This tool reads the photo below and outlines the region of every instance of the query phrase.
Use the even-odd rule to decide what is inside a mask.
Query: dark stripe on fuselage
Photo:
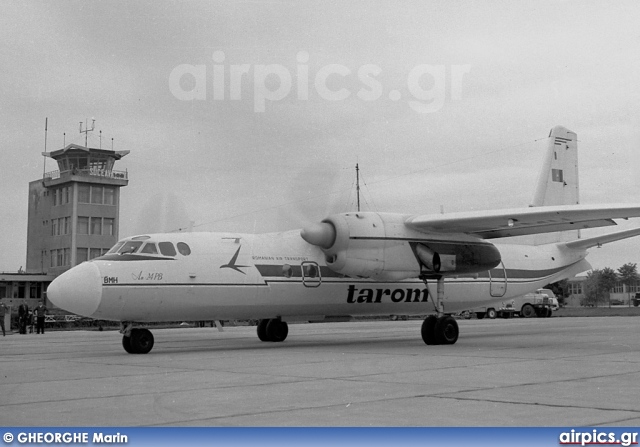
[[[140,254],[117,254],[107,254],[93,259],[91,260],[110,261],[145,261],[172,260],[176,259],[171,257],[157,256],[152,256]]]

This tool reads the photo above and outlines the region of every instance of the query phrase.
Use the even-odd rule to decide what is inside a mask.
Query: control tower
[[[56,161],[59,170],[45,173],[42,179],[29,182],[29,197],[26,272],[31,273],[42,273],[57,275],[80,263],[99,256],[109,250],[118,241],[120,188],[128,184],[128,172],[114,170],[115,162],[131,152],[99,149],[70,144],[62,149],[41,154]]]

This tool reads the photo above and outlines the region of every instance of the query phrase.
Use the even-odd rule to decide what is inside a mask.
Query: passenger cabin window
[[[161,253],[165,256],[175,256],[177,253],[175,249],[175,248],[171,242],[160,242],[158,245]]]
[[[303,265],[304,273],[305,277],[310,278],[315,278],[318,276],[318,272],[317,267],[313,264],[305,264]]]
[[[158,251],[155,243],[148,242],[145,245],[140,252],[140,253],[151,254],[158,254]]]
[[[187,256],[191,254],[191,252],[190,248],[186,243],[180,242],[176,244],[178,245],[177,246],[178,252],[184,256]]]

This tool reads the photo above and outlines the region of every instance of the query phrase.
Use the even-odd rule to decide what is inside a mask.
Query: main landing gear
[[[259,321],[257,328],[258,338],[264,342],[281,342],[285,340],[288,334],[288,327],[287,323],[278,318],[279,319],[263,319]]]
[[[438,277],[437,282],[437,295],[434,303],[436,308],[437,314],[426,317],[422,325],[421,332],[423,341],[428,345],[451,345],[456,343],[459,335],[459,329],[456,321],[451,315],[444,315],[443,307],[444,291],[444,277]],[[427,280],[424,276],[422,279],[427,287]]]
[[[123,347],[128,354],[147,354],[153,348],[154,342],[153,334],[147,329],[139,328],[133,328],[131,322],[122,322],[120,331],[123,335],[122,342]]]

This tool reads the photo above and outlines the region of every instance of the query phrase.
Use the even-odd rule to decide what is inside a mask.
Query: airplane
[[[640,228],[580,239],[576,230],[615,225],[614,219],[640,217],[640,205],[581,205],[578,198],[577,134],[557,125],[549,134],[545,158],[531,207],[429,215],[370,212],[352,212],[330,215],[321,222],[293,231],[264,234],[214,233],[174,233],[139,235],[122,239],[106,254],[74,267],[53,280],[46,293],[53,304],[70,312],[95,319],[120,321],[124,351],[134,354],[148,354],[154,345],[154,335],[140,323],[174,321],[257,320],[257,337],[264,342],[283,342],[288,336],[288,323],[304,321],[335,321],[338,317],[403,315],[425,316],[420,333],[426,345],[451,345],[457,342],[460,328],[451,314],[520,296],[592,268],[585,258],[590,247],[640,235]]]

